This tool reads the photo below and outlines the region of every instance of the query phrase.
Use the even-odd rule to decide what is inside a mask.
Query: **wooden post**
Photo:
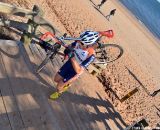
[[[120,100],[121,104],[123,102],[133,95],[137,92],[138,92],[138,89],[136,87],[135,89],[131,91],[122,98]]]
[[[91,64],[88,68],[88,72],[93,75],[96,76],[100,73],[101,73],[102,70],[106,68],[106,65],[100,64],[93,64],[95,63]]]
[[[125,130],[147,130],[144,128],[149,126],[149,125],[147,121],[145,121],[147,120],[142,118],[141,120],[137,121],[131,125],[124,129]]]

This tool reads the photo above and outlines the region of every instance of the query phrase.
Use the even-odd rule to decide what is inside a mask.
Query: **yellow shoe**
[[[63,88],[63,92],[67,91],[68,89],[71,85],[69,84],[65,85]]]
[[[50,95],[50,99],[54,100],[60,97],[61,94],[57,92],[54,92],[54,93]]]

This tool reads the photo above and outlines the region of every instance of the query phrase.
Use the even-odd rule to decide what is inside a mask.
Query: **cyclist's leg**
[[[57,87],[57,92],[61,93],[63,90],[64,85],[65,87],[64,78],[58,73],[57,72],[54,78],[54,80],[57,84],[56,89]]]
[[[79,74],[74,75],[76,76],[71,77],[64,81],[64,79],[63,79],[58,82],[56,87],[57,89],[60,93],[64,92],[64,87],[65,87],[69,88],[67,87],[71,86],[72,82],[74,82],[79,76]]]
[[[55,99],[59,98],[59,97],[63,92],[67,91],[69,86],[70,86],[71,82],[69,81],[64,82],[64,81],[63,77],[61,81],[60,79],[57,83],[56,90],[57,88],[56,92],[55,92],[50,95],[50,99],[56,100]]]
[[[54,78],[54,81],[57,83],[61,81],[63,81],[63,77],[58,73],[57,72]]]
[[[60,93],[64,92],[64,87],[67,87],[68,88],[72,83],[73,82],[77,79],[78,79],[78,77],[83,73],[83,69],[81,72],[82,73],[77,74],[75,73],[74,75],[70,75],[69,77],[64,79],[63,76],[59,81],[58,83],[57,81],[57,89]],[[60,75],[60,77],[61,77],[61,76]]]
[[[69,79],[75,75],[76,75],[76,73],[73,69],[71,62],[72,61],[67,61],[59,70],[56,74],[54,78],[54,81],[58,83],[64,81],[65,82],[69,80],[67,79]]]
[[[76,73],[73,68],[71,62],[72,61],[67,61],[60,69],[57,73],[54,79],[57,84],[56,89],[57,87],[57,91],[50,96],[51,99],[55,99],[59,97],[64,90],[63,90],[65,85],[66,85],[71,82],[69,80],[73,78],[76,74]]]
[[[69,81],[65,82],[62,80],[58,82],[56,88],[58,90],[50,95],[50,99],[56,100],[55,99],[59,98],[59,97],[63,92],[67,91],[70,86],[71,82],[67,82]]]
[[[81,72],[82,73],[77,74],[74,70],[72,66],[70,66],[70,63],[67,63],[67,67],[66,64],[63,66],[62,67],[58,72],[55,77],[55,81],[57,81],[57,87],[56,85],[57,91],[50,95],[50,99],[56,100],[54,99],[56,99],[64,92],[69,88],[73,81],[74,82],[83,72],[83,68]]]
[[[56,89],[57,87],[57,92],[62,93],[64,92],[64,88],[65,86],[68,87],[70,83],[71,85],[71,82],[66,81],[68,82],[64,82],[63,79],[61,82],[60,80],[57,84]]]

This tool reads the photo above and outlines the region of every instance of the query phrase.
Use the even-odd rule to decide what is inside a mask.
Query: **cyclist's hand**
[[[67,57],[70,58],[74,57],[74,49],[71,47],[67,47],[64,51],[65,56],[69,56]]]
[[[68,47],[64,50],[64,54],[67,55],[73,51],[73,48],[69,47]]]
[[[100,43],[98,43],[98,48],[104,48],[106,46],[104,44]]]
[[[73,58],[74,56],[74,51],[73,51],[68,54],[68,58]]]

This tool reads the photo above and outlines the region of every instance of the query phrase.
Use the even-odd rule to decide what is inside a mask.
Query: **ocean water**
[[[160,39],[160,0],[119,0],[122,4],[130,10],[138,20],[146,26],[154,35],[155,36],[159,39]]]

